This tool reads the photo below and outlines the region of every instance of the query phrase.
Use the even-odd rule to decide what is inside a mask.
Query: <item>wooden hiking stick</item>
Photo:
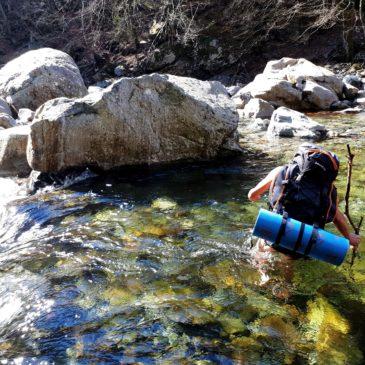
[[[352,154],[351,149],[349,144],[347,144],[348,158],[347,182],[347,185],[345,199],[345,214],[350,224],[354,230],[355,234],[359,235],[363,220],[364,216],[363,218],[362,216],[359,222],[356,226],[350,214],[349,209],[349,202],[351,187],[352,170],[353,164],[353,160],[355,156],[356,155]],[[354,261],[357,255],[357,248],[354,248],[352,254],[351,262],[350,267],[352,267],[354,263]]]

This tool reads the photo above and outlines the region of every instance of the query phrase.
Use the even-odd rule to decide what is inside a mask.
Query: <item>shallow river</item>
[[[259,207],[267,203],[251,204],[246,199],[248,190],[273,167],[290,157],[300,142],[295,140],[265,141],[263,136],[252,134],[243,140],[248,149],[247,155],[242,159],[138,173],[134,172],[119,177],[93,178],[67,188],[40,192],[30,197],[22,196],[15,181],[0,179],[0,204],[2,208],[0,224],[0,364],[304,364],[365,364],[365,241],[353,267],[349,265],[351,254],[340,268],[310,260],[286,261],[279,254],[269,258],[256,256],[250,232]],[[335,118],[316,115],[341,135],[324,143],[342,157],[342,169],[338,184],[342,201],[345,187],[345,144],[350,141],[356,154],[351,208],[356,220],[365,212],[365,116]]]

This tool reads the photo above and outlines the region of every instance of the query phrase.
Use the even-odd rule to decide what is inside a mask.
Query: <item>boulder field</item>
[[[165,163],[187,160],[206,160],[214,158],[224,151],[240,151],[237,128],[239,120],[250,119],[254,121],[247,128],[257,131],[266,131],[267,138],[288,137],[322,139],[331,135],[327,129],[298,111],[339,109],[357,106],[362,110],[365,93],[361,79],[350,77],[340,79],[330,71],[306,60],[285,58],[268,62],[265,70],[246,86],[225,87],[218,81],[201,81],[196,79],[165,74],[154,74],[108,81],[105,85],[86,88],[76,65],[70,56],[58,50],[45,48],[30,51],[11,61],[0,69],[0,176],[26,176],[31,170],[47,173],[58,173],[74,168],[92,167],[104,171],[124,166]]]

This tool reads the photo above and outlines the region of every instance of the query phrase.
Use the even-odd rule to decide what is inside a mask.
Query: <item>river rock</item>
[[[14,106],[18,109],[23,108],[28,108],[34,110],[48,100],[60,97],[81,97],[86,95],[87,91],[78,68],[71,57],[65,53],[61,51],[49,48],[44,48],[30,51],[9,62],[0,69],[0,96],[9,99]]]
[[[343,82],[333,72],[323,67],[318,66],[303,58],[296,59],[290,58],[284,58],[268,62],[264,70],[263,74],[266,78],[270,78],[288,80],[291,84],[296,84],[304,79],[313,81],[326,88],[333,90],[338,96],[342,96]]]
[[[267,131],[270,123],[270,119],[265,119],[257,118],[251,123],[247,125],[247,128],[253,131],[259,132],[263,131]]]
[[[335,92],[330,89],[324,87],[308,79],[304,84],[303,93],[303,104],[306,100],[309,104],[305,109],[329,110],[333,104],[339,101],[339,100]]]
[[[346,75],[343,79],[343,83],[346,84],[356,87],[358,89],[362,89],[363,85],[362,79],[359,76],[355,75]]]
[[[355,99],[359,92],[359,89],[356,87],[350,84],[346,83],[344,83],[343,93],[344,93],[345,98],[351,100]]]
[[[295,137],[315,139],[321,139],[326,137],[328,132],[326,128],[308,117],[304,114],[297,111],[292,110],[285,107],[281,107],[275,110],[271,118],[267,133],[268,137],[273,137],[277,136],[282,137]]]
[[[258,74],[252,82],[245,86],[238,94],[247,94],[253,96],[251,97],[262,99],[269,102],[273,102],[280,106],[287,106],[296,109],[302,109],[302,95],[301,91],[296,89],[289,81],[283,79],[275,78],[268,78],[263,74]]]
[[[227,91],[230,96],[233,96],[243,87],[239,85],[235,85],[233,86],[226,87]]]
[[[28,175],[31,170],[27,160],[26,153],[28,137],[30,132],[29,126],[16,126],[16,127],[3,130],[0,131],[0,176],[18,176],[23,177]]]
[[[270,103],[264,100],[256,98],[252,98],[246,105],[244,109],[244,116],[247,118],[253,118],[270,119],[275,109],[274,108]]]
[[[360,97],[355,100],[356,104],[361,105],[359,106],[365,107],[365,97]]]
[[[1,98],[0,99],[0,113],[5,114],[11,115],[12,113],[10,107],[6,101],[5,99]]]
[[[346,109],[352,107],[353,103],[351,101],[347,100],[339,100],[331,105],[331,110],[341,110]]]
[[[12,127],[16,125],[16,123],[13,117],[9,106],[7,102],[2,98],[0,98],[0,127],[5,129],[8,128]]]
[[[241,88],[238,92],[237,91],[233,97],[232,96],[232,101],[233,101],[237,109],[243,109],[247,103],[251,100],[252,96],[250,92],[245,91],[245,88]]]
[[[28,161],[33,169],[42,172],[58,172],[70,167],[91,166],[106,170],[125,165],[160,163],[189,159],[204,160],[217,156],[224,149],[238,149],[236,134],[238,115],[225,87],[219,82],[205,82],[189,78],[166,75],[155,74],[132,78],[122,78],[103,91],[89,94],[83,98],[75,99],[61,98],[49,101],[37,110],[35,118],[31,126],[31,132],[28,147]]]
[[[18,112],[18,117],[17,124],[21,124],[22,125],[31,123],[34,117],[35,113],[35,112],[29,109],[25,108],[21,108]]]
[[[2,113],[0,113],[0,127],[5,129],[13,127],[16,125],[16,122],[13,117],[8,114]]]
[[[103,88],[93,85],[91,86],[89,86],[88,89],[88,93],[100,92]]]

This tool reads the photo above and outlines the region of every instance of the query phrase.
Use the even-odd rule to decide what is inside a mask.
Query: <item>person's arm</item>
[[[337,228],[345,238],[349,239],[350,243],[350,245],[354,247],[355,248],[357,248],[360,242],[360,236],[355,234],[351,233],[349,227],[347,223],[347,220],[344,214],[337,208],[335,217],[333,222]]]
[[[282,168],[282,166],[279,166],[271,171],[268,175],[253,188],[249,191],[248,196],[249,200],[254,201],[256,201],[260,199],[262,194],[269,190],[270,186],[272,182],[276,177]]]

